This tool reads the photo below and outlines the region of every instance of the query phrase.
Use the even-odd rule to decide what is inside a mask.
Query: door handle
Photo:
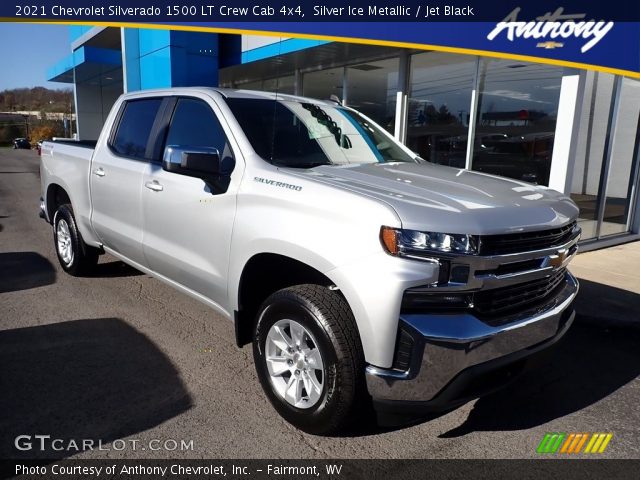
[[[154,181],[145,183],[145,187],[153,191],[154,191],[158,192],[163,190],[163,186],[156,181],[154,180]]]
[[[106,173],[102,167],[100,167],[92,172],[99,177],[104,177]]]

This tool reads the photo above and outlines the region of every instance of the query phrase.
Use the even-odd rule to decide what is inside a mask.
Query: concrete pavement
[[[571,264],[571,271],[580,279],[581,291],[576,303],[577,310],[583,320],[595,324],[617,325],[640,329],[640,240],[622,245],[584,253],[578,255]]]

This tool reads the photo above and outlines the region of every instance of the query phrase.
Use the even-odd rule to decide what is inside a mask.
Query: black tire
[[[90,273],[95,267],[97,263],[99,254],[99,250],[85,244],[78,229],[71,205],[64,204],[59,206],[54,215],[53,220],[54,246],[61,267],[68,273],[75,276],[81,276]],[[69,246],[72,253],[71,257],[64,258],[59,247],[59,227],[62,222],[68,227],[69,237]]]
[[[319,285],[299,285],[278,291],[270,296],[260,308],[254,334],[253,348],[256,370],[263,389],[273,406],[284,419],[303,431],[314,434],[332,434],[344,429],[356,416],[352,414],[356,404],[360,410],[369,399],[364,380],[365,365],[363,351],[354,317],[346,301],[338,292]],[[297,322],[311,333],[321,355],[324,366],[322,394],[311,408],[299,408],[287,402],[274,386],[267,366],[265,345],[269,331],[274,324],[285,319]]]

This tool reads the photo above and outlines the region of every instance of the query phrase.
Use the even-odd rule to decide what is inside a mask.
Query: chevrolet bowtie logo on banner
[[[588,454],[600,454],[605,451],[613,435],[612,433],[568,433],[553,432],[546,433],[536,450],[537,454],[577,454],[581,453]]]
[[[563,47],[564,45],[563,43],[551,41],[547,41],[545,42],[541,42],[536,45],[537,48],[552,49]]]

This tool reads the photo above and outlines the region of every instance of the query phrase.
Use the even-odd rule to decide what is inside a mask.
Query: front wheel
[[[269,297],[261,307],[255,329],[253,346],[255,365],[260,382],[270,402],[285,420],[307,432],[317,434],[329,434],[343,429],[353,419],[353,406],[361,400],[366,401],[366,390],[364,386],[364,361],[361,344],[353,315],[345,299],[337,292],[318,285],[299,285],[278,291]]]
[[[57,256],[60,264],[64,270],[72,275],[77,276],[89,273],[93,269],[97,263],[99,254],[98,250],[85,244],[78,229],[71,205],[64,204],[59,206],[54,215],[53,225],[54,239]]]

